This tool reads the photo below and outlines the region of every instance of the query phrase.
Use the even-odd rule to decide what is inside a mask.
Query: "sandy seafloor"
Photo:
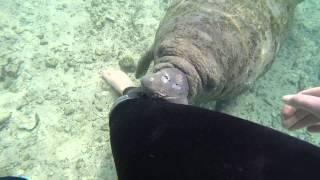
[[[116,95],[100,78],[99,73],[101,69],[112,67],[119,69],[118,61],[125,57],[132,57],[136,62],[151,44],[159,22],[168,6],[169,1],[150,0],[146,1],[130,0],[66,0],[62,1],[44,0],[0,0],[0,176],[11,175],[23,175],[32,179],[117,179],[111,153],[109,138],[108,114]],[[311,135],[303,130],[294,132],[288,132],[281,128],[280,119],[280,111],[282,104],[281,97],[286,94],[294,93],[302,89],[320,85],[320,4],[318,0],[307,0],[297,8],[295,22],[289,37],[281,49],[271,69],[261,78],[254,85],[251,89],[221,107],[221,111],[252,120],[264,125],[275,128],[317,145],[320,143],[320,134]],[[214,103],[209,103],[202,106],[212,109]]]

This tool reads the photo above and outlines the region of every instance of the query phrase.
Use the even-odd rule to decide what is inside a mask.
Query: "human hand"
[[[316,87],[302,91],[297,94],[283,96],[283,100],[285,104],[282,111],[282,123],[284,127],[290,130],[294,130],[304,128],[306,127],[309,132],[320,132],[320,87]]]
[[[113,87],[119,94],[122,94],[124,90],[128,87],[133,87],[134,85],[133,81],[130,79],[128,75],[123,72],[119,70],[112,69],[108,69],[100,72],[103,79],[107,81],[107,83]]]

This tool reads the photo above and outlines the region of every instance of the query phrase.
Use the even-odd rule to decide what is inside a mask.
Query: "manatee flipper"
[[[150,48],[141,58],[138,63],[137,68],[135,75],[136,78],[139,78],[145,74],[146,74],[147,71],[151,63],[151,62],[154,58],[153,48]]]

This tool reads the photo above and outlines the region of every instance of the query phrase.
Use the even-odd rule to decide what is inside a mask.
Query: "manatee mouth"
[[[182,99],[187,98],[189,88],[188,85],[187,78],[186,78],[184,73],[178,69],[176,68],[166,68],[158,71],[152,74],[144,76],[141,80],[141,86],[144,92],[149,95],[155,97],[160,97],[166,99]]]
[[[155,77],[151,75],[148,75],[144,76],[141,80],[141,87],[143,91],[143,92],[152,97],[156,97],[160,98],[167,97],[164,93],[162,93],[160,88],[158,87],[157,89],[157,85],[155,83]]]

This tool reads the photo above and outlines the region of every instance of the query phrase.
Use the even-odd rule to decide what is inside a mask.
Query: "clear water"
[[[32,179],[116,179],[116,175],[111,152],[109,140],[108,113],[117,95],[100,77],[99,72],[103,69],[112,67],[119,69],[118,61],[125,58],[132,58],[135,62],[152,43],[158,24],[170,2],[165,0],[131,1],[117,0],[67,0],[63,1],[41,0],[0,0],[0,176],[13,175],[23,175]],[[303,130],[288,132],[281,126],[280,111],[283,105],[281,99],[283,95],[295,93],[303,89],[319,86],[320,82],[320,3],[316,0],[307,0],[296,8],[295,22],[292,28],[288,39],[281,49],[271,69],[261,78],[254,85],[251,89],[220,108],[223,112],[246,118],[266,126],[274,128],[319,146],[319,135],[313,135]],[[202,105],[208,108],[213,108],[213,103]],[[128,74],[134,80],[133,73]]]

